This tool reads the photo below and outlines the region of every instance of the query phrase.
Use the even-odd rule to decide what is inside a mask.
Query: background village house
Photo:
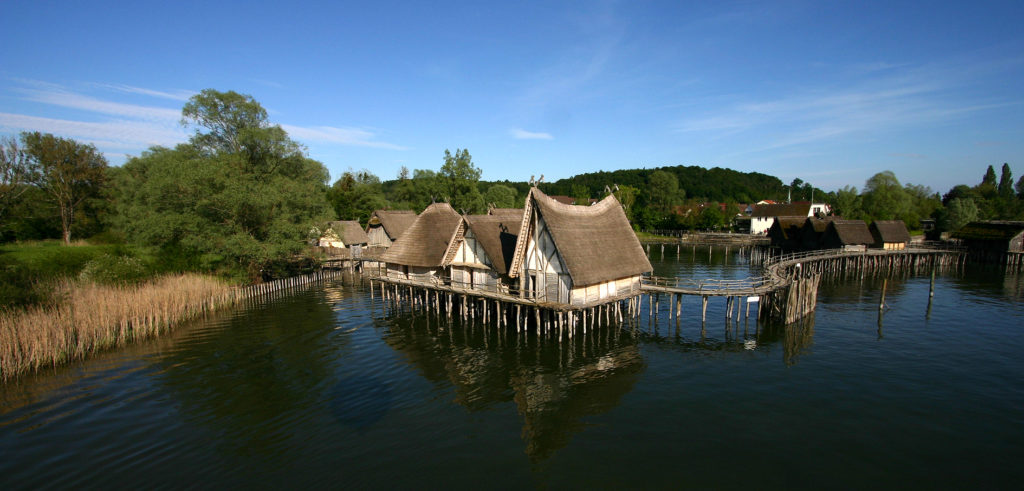
[[[824,217],[831,212],[829,205],[822,203],[813,203],[804,201],[782,204],[760,204],[756,205],[751,216],[749,233],[754,235],[765,234],[770,229],[776,218],[798,218],[803,220],[809,217]]]
[[[446,280],[442,267],[449,244],[462,217],[447,203],[433,203],[424,210],[412,223],[401,235],[401,240],[394,242],[381,257],[381,261],[386,265],[386,276],[391,279],[410,280],[426,283],[437,283]]]
[[[506,213],[491,215],[473,215],[463,216],[449,245],[443,265],[450,267],[451,287],[509,294],[513,282],[508,274],[508,266],[512,260],[522,221],[523,209],[517,209]]]
[[[411,210],[375,210],[369,220],[366,231],[369,238],[369,247],[375,247],[388,248],[409,228],[418,216]]]
[[[911,238],[903,220],[876,220],[868,227],[874,239],[874,247],[889,250],[905,250]]]

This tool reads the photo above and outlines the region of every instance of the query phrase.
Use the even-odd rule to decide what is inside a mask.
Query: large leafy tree
[[[516,190],[508,186],[501,184],[495,184],[490,186],[484,194],[485,202],[490,206],[492,205],[498,208],[516,208],[524,206],[522,202],[517,202],[517,194]]]
[[[0,224],[4,223],[10,209],[30,188],[29,184],[35,171],[34,163],[27,153],[20,146],[18,140],[12,137],[5,137],[0,140]]]
[[[251,96],[207,89],[192,98],[183,108],[183,121],[196,127],[195,133],[188,143],[172,149],[154,147],[139,157],[130,159],[118,175],[118,197],[122,224],[127,236],[145,244],[155,245],[192,261],[188,266],[212,270],[243,270],[253,279],[271,264],[287,259],[300,251],[312,228],[331,217],[326,198],[327,171],[321,163],[306,157],[301,146],[289,138],[282,128],[267,121],[266,112]]]
[[[676,205],[681,202],[685,194],[679,187],[678,179],[675,174],[662,170],[658,170],[651,173],[648,179],[648,186],[651,202],[657,210],[663,213],[668,213]]]
[[[334,210],[337,217],[343,220],[357,220],[364,224],[368,222],[374,210],[382,208],[386,205],[380,179],[367,170],[354,171],[350,169],[344,173],[331,187],[327,193],[328,199]]]
[[[32,180],[35,186],[44,191],[49,201],[55,205],[59,213],[63,239],[66,245],[70,243],[76,212],[85,201],[98,196],[105,179],[108,164],[103,155],[92,145],[80,143],[74,140],[36,132],[22,133],[21,139],[27,155],[33,162],[36,172],[32,172]]]
[[[484,200],[478,189],[477,185],[481,175],[481,169],[475,166],[467,149],[457,149],[453,155],[447,148],[444,154],[444,163],[441,168],[438,177],[453,209],[464,211],[471,214],[483,212],[485,207]]]
[[[911,197],[900,184],[894,173],[890,171],[885,171],[876,174],[866,181],[862,198],[864,211],[871,218],[877,220],[891,220],[905,216],[910,211]]]

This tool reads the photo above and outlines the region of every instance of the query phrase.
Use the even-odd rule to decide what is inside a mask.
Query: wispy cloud
[[[880,133],[909,127],[941,124],[978,112],[1018,105],[1019,101],[969,99],[965,96],[955,96],[956,89],[969,82],[946,67],[909,67],[886,64],[884,68],[885,75],[857,80],[842,86],[809,89],[772,99],[750,100],[716,108],[713,114],[698,115],[678,121],[674,129],[682,133],[698,133],[713,138],[734,137],[742,132],[749,147],[744,151],[758,151],[833,139],[855,134]]]
[[[97,87],[127,93],[131,93],[180,101],[186,101],[193,96],[197,92],[185,90],[163,91],[143,88],[120,84],[94,84]]]
[[[368,130],[356,128],[343,128],[324,126],[306,127],[282,124],[281,127],[293,137],[301,141],[313,141],[323,143],[331,143],[352,146],[358,146],[396,150],[406,150],[407,148],[399,145],[375,140],[376,135]]]
[[[62,107],[81,110],[89,112],[152,121],[166,121],[175,122],[179,120],[181,116],[180,110],[151,106],[146,106],[107,101],[80,94],[58,87],[49,87],[47,88],[21,88],[16,90],[24,95],[25,100]]]
[[[553,140],[554,138],[551,134],[544,132],[532,132],[517,128],[510,130],[510,135],[517,139],[534,140]]]
[[[52,133],[93,143],[110,156],[122,155],[125,151],[138,153],[153,145],[172,146],[188,139],[188,133],[179,124],[181,116],[180,109],[126,103],[103,99],[81,93],[53,83],[31,80],[16,80],[22,85],[13,89],[24,100],[83,112],[80,119],[76,113],[60,118],[41,117],[28,114],[0,113],[0,130],[8,132],[39,131]],[[395,150],[406,150],[403,146],[377,140],[377,135],[370,130],[359,128],[320,126],[309,127],[281,124],[283,128],[296,140],[306,143],[368,147]],[[95,84],[84,84],[89,87],[178,101],[186,100],[194,93],[186,91],[164,91],[119,84]],[[121,153],[110,153],[112,149]]]
[[[176,127],[143,122],[122,120],[101,122],[90,122],[38,117],[20,114],[0,113],[0,131],[7,132],[30,131],[46,132],[82,140],[95,144],[99,148],[112,148],[124,150],[140,150],[153,145],[170,146],[184,141],[187,136],[182,129]]]

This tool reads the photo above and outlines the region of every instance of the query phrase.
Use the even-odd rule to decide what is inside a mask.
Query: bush
[[[87,262],[79,274],[79,278],[84,281],[90,281],[106,285],[119,284],[129,284],[136,283],[150,276],[147,266],[138,258],[126,255],[105,254]]]

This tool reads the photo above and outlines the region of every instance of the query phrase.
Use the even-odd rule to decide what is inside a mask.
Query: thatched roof
[[[767,234],[773,236],[777,234],[779,239],[795,239],[800,233],[801,229],[803,229],[806,218],[802,218],[798,216],[779,216],[772,225]]]
[[[585,286],[633,276],[652,271],[650,264],[618,201],[611,195],[591,206],[580,206],[563,204],[549,197],[536,188],[532,188],[527,199],[527,214],[535,209],[547,226],[559,255],[563,259],[574,286]],[[517,246],[514,265],[520,264],[525,250],[526,230],[522,230]],[[510,270],[510,275],[515,276],[518,272]],[[524,215],[524,222],[529,219],[529,215]]]
[[[488,215],[507,217],[513,217],[517,219],[521,219],[524,212],[524,208],[490,208],[488,211]]]
[[[1024,221],[975,221],[968,224],[952,235],[954,238],[972,240],[980,240],[1009,241],[1024,231]]]
[[[811,217],[806,219],[804,225],[804,229],[810,230],[806,228],[809,227],[816,233],[821,234],[825,232],[829,223],[835,220],[833,217],[819,218],[815,218]]]
[[[402,240],[395,242],[382,257],[382,262],[421,267],[438,267],[442,265],[446,251],[461,218],[448,203],[434,203],[427,207],[402,234]]]
[[[903,220],[876,220],[869,227],[872,235],[878,244],[889,243],[908,243],[911,239],[910,235]]]
[[[753,217],[809,217],[811,206],[811,202],[796,202],[785,204],[770,204],[756,205],[751,215]]]
[[[346,246],[356,244],[367,244],[370,240],[358,221],[333,221],[328,224],[329,228],[333,230],[337,236]]]
[[[828,230],[834,230],[834,237],[838,238],[839,242],[844,245],[866,245],[873,244],[874,240],[866,224],[863,220],[833,220],[828,226]]]
[[[522,222],[522,210],[518,210],[520,215],[514,217],[494,215],[471,215],[462,217],[465,223],[480,244],[491,261],[493,269],[500,274],[508,274],[508,267],[511,263]]]
[[[413,210],[375,210],[371,216],[368,226],[382,226],[390,239],[395,240],[399,238],[412,224],[416,220],[417,216]]]

